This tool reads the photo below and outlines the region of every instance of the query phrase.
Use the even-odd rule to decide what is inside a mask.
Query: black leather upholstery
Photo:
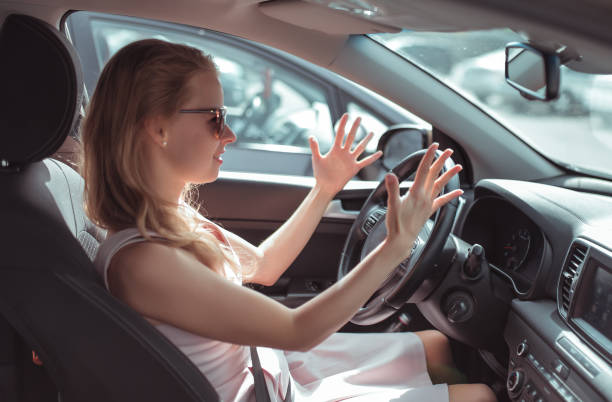
[[[105,289],[91,262],[98,243],[104,238],[104,232],[92,225],[82,210],[82,178],[64,163],[49,159],[33,162],[54,152],[72,128],[78,109],[72,106],[80,103],[80,89],[61,92],[61,97],[32,96],[28,104],[30,113],[27,119],[13,119],[5,108],[0,108],[0,123],[10,122],[10,130],[0,127],[2,157],[11,164],[0,169],[0,340],[13,339],[16,332],[26,347],[37,352],[47,373],[64,401],[215,401],[219,398],[211,385],[189,359],[139,315],[112,297]],[[23,33],[32,52],[42,51],[53,59],[58,53],[67,63],[72,52],[63,48],[71,46],[63,40],[48,40],[59,34],[46,23],[24,16],[9,16],[2,27],[0,45],[0,64],[5,63],[4,50],[20,48]],[[9,81],[27,82],[30,75],[46,68],[46,62],[33,56],[10,62],[23,68],[13,68],[10,76],[0,74],[0,87],[4,89]],[[54,73],[37,82],[41,91],[59,87],[82,86],[78,65],[74,68],[53,68]],[[26,400],[25,380],[12,370],[0,385],[0,401]],[[11,101],[12,92],[1,91],[0,99],[3,106]],[[48,115],[47,106],[62,117]],[[63,101],[63,105],[46,105],[52,101]],[[36,69],[28,63],[39,63]],[[67,116],[70,109],[75,116]],[[50,400],[58,400],[54,394]]]
[[[41,160],[57,150],[77,121],[82,98],[82,80],[80,63],[76,53],[65,37],[47,23],[25,15],[9,15],[4,22],[0,35],[0,75],[2,82],[2,110],[0,114],[0,160],[7,164],[18,166]]]

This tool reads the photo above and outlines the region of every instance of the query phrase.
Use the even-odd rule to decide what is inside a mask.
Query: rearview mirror
[[[559,95],[560,67],[561,63],[559,55],[553,50],[538,48],[528,44],[517,42],[506,44],[505,53],[506,57],[505,68],[505,77],[508,84],[515,88],[525,97],[529,99],[548,100],[556,99]]]
[[[389,127],[382,135],[378,143],[377,150],[382,150],[383,154],[381,162],[384,168],[388,170],[392,169],[407,156],[415,152],[428,147],[432,140],[432,135],[430,130],[421,126],[410,124],[400,124]]]

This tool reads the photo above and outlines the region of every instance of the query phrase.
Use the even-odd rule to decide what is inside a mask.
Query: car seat
[[[90,222],[82,210],[83,180],[73,169],[61,162],[47,158],[56,151],[77,124],[83,85],[78,57],[63,35],[50,25],[33,17],[13,14],[5,19],[0,31],[0,224],[0,399],[5,402],[32,400],[91,401],[218,401],[218,396],[208,381],[191,361],[138,314],[111,296],[105,289],[91,262],[105,233]],[[50,379],[48,383],[30,378],[34,366]],[[27,359],[20,353],[23,348],[28,354]]]

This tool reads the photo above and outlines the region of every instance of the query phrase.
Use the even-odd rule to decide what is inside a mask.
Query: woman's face
[[[174,171],[179,175],[182,181],[193,183],[206,183],[214,181],[218,176],[226,144],[236,141],[236,136],[227,124],[220,133],[217,132],[216,115],[212,113],[177,113],[167,124],[167,144],[164,150]],[[202,72],[194,76],[188,84],[189,95],[185,103],[180,106],[180,110],[201,110],[218,108],[223,106],[223,92],[217,76],[215,72]]]

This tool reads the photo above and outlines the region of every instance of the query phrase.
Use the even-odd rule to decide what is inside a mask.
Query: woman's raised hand
[[[348,134],[345,139],[345,128],[349,115],[345,113],[341,118],[332,147],[326,155],[321,155],[317,140],[313,137],[309,138],[312,155],[313,171],[317,184],[323,192],[332,196],[342,189],[347,182],[361,169],[371,164],[381,156],[383,152],[379,151],[363,159],[358,161],[358,159],[364,151],[368,143],[373,137],[372,131],[353,148],[356,133],[362,119],[356,118]]]
[[[391,245],[398,246],[400,250],[411,250],[414,241],[428,218],[443,205],[461,195],[463,191],[458,189],[446,194],[438,196],[448,181],[462,169],[462,165],[456,165],[441,175],[440,174],[445,162],[451,155],[453,151],[449,149],[445,150],[436,160],[435,155],[439,144],[433,143],[421,160],[416,173],[415,179],[407,195],[400,197],[398,178],[393,174],[386,174],[385,183],[388,195],[388,208],[386,217],[387,235],[387,242]]]

